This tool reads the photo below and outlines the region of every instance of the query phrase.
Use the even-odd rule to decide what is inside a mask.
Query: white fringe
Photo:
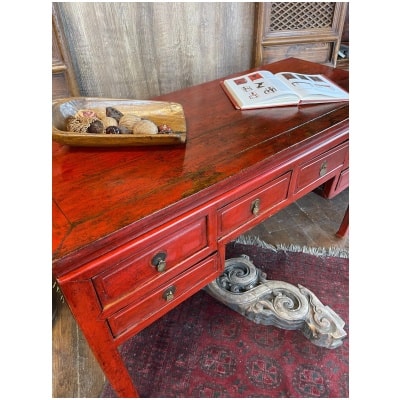
[[[320,257],[325,257],[329,256],[341,258],[349,258],[349,252],[345,249],[334,247],[325,248],[319,247],[312,247],[295,245],[291,244],[289,245],[279,244],[275,246],[267,243],[255,236],[248,236],[242,235],[237,238],[234,242],[239,244],[254,245],[277,252],[277,251],[294,252],[301,252],[309,254]]]

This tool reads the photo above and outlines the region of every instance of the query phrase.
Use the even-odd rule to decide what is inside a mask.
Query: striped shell
[[[158,132],[158,128],[156,124],[149,120],[147,120],[143,119],[135,124],[133,127],[133,134],[157,134]]]
[[[133,127],[137,122],[141,120],[142,119],[138,116],[132,113],[127,113],[121,117],[118,124],[126,127],[130,129],[133,129]]]
[[[103,126],[104,124],[104,129],[105,129],[110,126],[117,126],[118,124],[117,120],[115,118],[109,117],[105,116],[107,117],[102,118]]]

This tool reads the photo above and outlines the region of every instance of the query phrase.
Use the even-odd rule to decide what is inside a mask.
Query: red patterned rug
[[[346,323],[344,328],[348,335],[337,349],[328,349],[314,345],[300,332],[284,330],[275,327],[255,324],[219,302],[202,290],[121,346],[121,353],[141,397],[156,398],[174,397],[193,398],[201,397],[262,398],[349,398],[349,365],[348,258],[342,256],[316,255],[301,251],[279,250],[258,244],[243,244],[235,242],[227,245],[227,258],[239,257],[243,254],[248,255],[256,267],[266,272],[268,279],[285,281],[295,285],[299,283],[312,291],[324,304],[332,308]],[[100,397],[116,397],[112,387],[107,383]]]

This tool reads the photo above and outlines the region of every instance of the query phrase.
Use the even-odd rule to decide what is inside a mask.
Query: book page
[[[224,83],[239,104],[240,106],[249,108],[256,105],[281,104],[294,104],[299,101],[299,97],[288,87],[286,83],[268,71],[257,71],[253,73],[226,80]]]
[[[334,99],[348,99],[348,93],[323,76],[324,75],[312,75],[289,72],[284,72],[276,74],[276,76],[281,78],[283,82],[285,82],[304,100],[320,100],[327,99],[325,100]]]

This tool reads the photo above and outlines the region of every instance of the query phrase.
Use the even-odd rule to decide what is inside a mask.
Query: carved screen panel
[[[271,11],[270,24],[269,28],[271,32],[278,31],[286,31],[330,28],[332,28],[336,2],[282,2],[278,3],[271,3]]]

